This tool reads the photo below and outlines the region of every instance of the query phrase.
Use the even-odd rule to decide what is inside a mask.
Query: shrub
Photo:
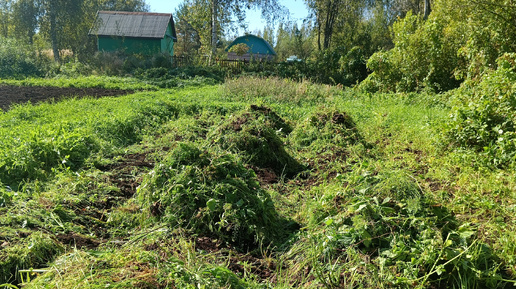
[[[225,242],[231,243],[243,250],[254,248],[262,241],[271,242],[277,234],[279,218],[269,195],[259,186],[255,173],[239,163],[233,155],[212,150],[201,150],[191,143],[179,143],[151,173],[143,182],[138,192],[138,198],[150,214],[160,217],[172,226],[179,225],[201,235],[214,236]]]
[[[445,129],[448,142],[456,146],[473,149],[486,157],[485,160],[498,167],[515,164],[516,156],[516,116],[514,112],[516,108],[516,65],[516,53],[505,54],[498,59],[498,69],[494,71],[486,71],[482,76],[482,80],[478,83],[471,81],[466,82],[462,87],[453,93],[456,103],[453,109],[451,122],[447,124]]]
[[[461,58],[456,55],[461,45],[463,37],[460,27],[449,27],[443,19],[435,17],[423,22],[421,16],[408,13],[405,18],[397,21],[393,26],[394,43],[395,47],[389,51],[376,53],[368,60],[367,67],[374,72],[358,87],[369,92],[384,91],[409,92],[426,89],[436,92],[446,91],[458,87],[460,81],[454,78],[454,71],[458,66]]]
[[[44,76],[49,66],[50,62],[48,58],[39,54],[31,47],[21,43],[13,39],[5,38],[0,38],[0,78],[19,78]]]

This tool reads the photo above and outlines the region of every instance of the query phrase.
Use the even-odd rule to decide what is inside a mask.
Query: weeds
[[[27,288],[103,288],[111,286],[147,288],[343,288],[503,288],[512,285],[516,263],[514,241],[514,172],[509,168],[494,170],[482,166],[479,155],[468,149],[452,151],[442,150],[437,136],[450,111],[441,96],[427,96],[419,102],[414,95],[364,95],[331,87],[272,79],[243,78],[229,81],[227,85],[141,92],[117,98],[67,100],[51,104],[18,106],[0,116],[0,229],[0,283],[20,284],[19,270],[40,269],[42,273],[23,286]]]
[[[150,215],[154,215],[167,222],[173,227],[178,226],[190,229],[194,232],[201,235],[213,236],[245,250],[256,248],[262,242],[269,243],[275,239],[278,235],[280,219],[268,194],[260,188],[254,173],[236,162],[232,155],[209,150],[203,151],[191,144],[179,143],[150,174],[148,179],[144,181],[138,193],[143,207],[147,209]]]

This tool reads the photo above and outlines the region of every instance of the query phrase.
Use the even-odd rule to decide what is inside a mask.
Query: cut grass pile
[[[52,104],[18,106],[0,116],[0,254],[0,282],[32,288],[349,288],[510,288],[516,275],[514,202],[516,183],[511,170],[494,170],[472,165],[477,159],[474,151],[446,150],[440,143],[440,129],[447,119],[450,109],[427,96],[381,95],[363,95],[330,87],[272,79],[244,78],[228,81],[225,85],[141,92],[116,98],[68,100]],[[39,273],[30,273],[31,269],[45,269]]]

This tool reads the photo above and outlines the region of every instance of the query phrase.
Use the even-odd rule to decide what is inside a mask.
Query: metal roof
[[[172,37],[176,38],[175,29],[172,14],[164,13],[127,12],[115,11],[99,11],[94,25],[89,34],[93,35],[102,36],[136,37],[147,38],[164,38],[170,21],[172,25]]]

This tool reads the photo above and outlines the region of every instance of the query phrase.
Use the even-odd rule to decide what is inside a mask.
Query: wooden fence
[[[172,61],[174,67],[180,67],[200,65],[205,66],[218,66],[226,68],[230,68],[232,70],[241,70],[247,65],[254,63],[263,63],[261,62],[251,62],[247,60],[240,60],[218,59],[215,60],[210,63],[209,57],[207,56],[195,59],[191,57],[183,56],[173,56],[173,63]]]

